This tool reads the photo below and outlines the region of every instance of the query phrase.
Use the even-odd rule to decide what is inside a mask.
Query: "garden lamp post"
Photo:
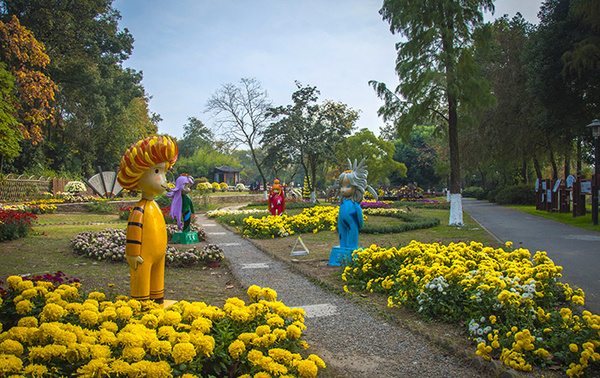
[[[595,167],[595,175],[592,181],[592,217],[593,225],[598,225],[598,179],[600,178],[599,159],[600,150],[599,146],[600,128],[600,119],[594,119],[591,123],[586,126],[589,128],[591,128],[594,139]]]

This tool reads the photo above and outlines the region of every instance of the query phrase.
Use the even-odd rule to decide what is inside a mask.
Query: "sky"
[[[291,95],[297,89],[295,82],[316,87],[320,92],[319,102],[326,100],[343,103],[360,112],[356,130],[367,128],[377,135],[384,124],[376,110],[383,104],[367,82],[374,80],[386,83],[391,88],[395,88],[399,82],[394,70],[396,56],[395,44],[401,40],[399,36],[391,34],[388,23],[383,21],[378,13],[382,0],[229,0],[225,1],[203,0],[115,0],[112,6],[121,13],[120,29],[127,28],[135,39],[133,54],[123,65],[143,73],[142,85],[151,98],[149,106],[151,112],[159,114],[164,120],[158,124],[159,133],[181,138],[189,117],[196,117],[210,128],[215,128],[211,113],[205,113],[207,100],[225,84],[239,84],[240,78],[256,78],[274,106],[292,104]],[[537,16],[542,0],[495,0],[495,15],[485,14],[486,21],[490,21],[505,14],[512,17],[519,11],[530,23],[538,23]]]

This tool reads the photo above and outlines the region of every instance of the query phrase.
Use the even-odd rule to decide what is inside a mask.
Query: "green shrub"
[[[380,215],[378,212],[365,209],[364,213],[370,215],[378,215],[387,216],[399,219],[405,222],[388,226],[382,225],[365,224],[359,231],[360,233],[371,234],[399,233],[421,229],[429,228],[438,226],[440,224],[440,220],[436,218],[429,218],[414,214],[397,211],[396,212],[390,211],[382,212]]]
[[[286,200],[286,210],[291,209],[299,209],[310,208],[316,206],[317,204],[312,202],[298,201],[290,201]]]
[[[462,192],[462,196],[468,198],[483,199],[484,197],[485,192],[483,188],[479,187],[471,186],[472,187],[465,188]]]
[[[159,195],[154,197],[155,202],[157,203],[160,208],[162,208],[169,207],[171,204],[171,198],[167,197],[165,193],[163,193]]]
[[[106,202],[102,201],[94,201],[92,202],[86,203],[84,206],[87,211],[89,212],[96,213],[105,214],[113,212],[112,206]]]
[[[486,199],[490,202],[495,203],[497,194],[504,188],[502,187],[494,187],[486,191],[485,199]]]
[[[535,205],[535,191],[533,186],[529,185],[519,185],[515,186],[506,187],[500,191],[496,194],[495,199],[498,204],[514,204],[531,205]]]
[[[450,210],[450,202],[428,202],[406,201],[394,201],[393,206],[395,208],[401,208],[406,207],[410,208],[429,209],[437,209]]]

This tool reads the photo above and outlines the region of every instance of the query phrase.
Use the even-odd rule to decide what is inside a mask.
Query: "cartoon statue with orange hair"
[[[285,196],[284,191],[277,178],[271,188],[268,200],[269,209],[272,215],[281,215],[285,210]]]
[[[131,190],[141,190],[142,198],[135,206],[129,217],[126,235],[126,257],[130,267],[131,281],[131,298],[142,301],[152,300],[162,305],[164,301],[164,276],[165,256],[167,244],[167,233],[163,214],[153,197],[162,193],[168,188],[165,174],[177,160],[178,150],[176,142],[168,136],[155,136],[146,138],[136,143],[128,149],[121,161],[117,178],[123,188]]]

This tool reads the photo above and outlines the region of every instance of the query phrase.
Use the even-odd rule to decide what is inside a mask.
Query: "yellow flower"
[[[207,357],[213,354],[215,346],[215,341],[213,337],[209,335],[203,335],[199,333],[197,334],[191,334],[191,343],[195,346],[199,353],[201,353]]]
[[[17,284],[17,291],[23,292],[24,291],[29,290],[34,288],[34,284],[32,281],[28,280],[23,280]]]
[[[124,307],[120,307],[115,310],[117,315],[119,319],[128,320],[133,316],[133,312],[131,308],[130,307],[122,306]]]
[[[8,339],[0,343],[0,354],[15,355],[13,356],[20,357],[23,353],[23,346],[17,341],[9,339]]]
[[[247,295],[252,299],[254,300],[258,300],[260,297],[262,293],[262,291],[260,287],[256,285],[253,285],[249,287],[247,291]]]
[[[46,366],[37,364],[30,364],[25,367],[22,372],[23,374],[30,375],[33,377],[43,377],[48,375],[48,370]]]
[[[127,346],[123,348],[122,354],[123,358],[127,361],[133,362],[142,360],[144,357],[146,353],[145,349],[141,347],[131,346]]]
[[[302,378],[315,378],[318,372],[318,368],[314,361],[308,360],[301,360],[303,361],[298,361],[295,367]]]
[[[310,354],[308,357],[308,359],[312,361],[320,368],[326,368],[326,364],[324,362],[321,358],[314,354]]]
[[[228,348],[228,351],[232,358],[237,359],[239,358],[241,354],[245,351],[245,343],[240,340],[236,340],[230,344]]]
[[[77,373],[87,377],[97,377],[108,376],[112,371],[111,367],[108,364],[109,359],[103,358],[98,359],[93,359],[89,361],[86,365],[84,365],[77,369]]]
[[[80,322],[84,325],[89,327],[93,326],[98,323],[98,315],[96,312],[88,310],[83,310],[79,315]]]
[[[9,354],[0,355],[0,371],[3,375],[8,377],[12,374],[16,374],[20,372],[23,366],[23,363],[21,359]]]
[[[30,316],[28,317],[24,317],[20,319],[19,320],[17,324],[20,327],[33,328],[37,328],[38,326],[38,321],[36,317]]]
[[[272,301],[276,300],[277,296],[277,293],[273,290],[269,288],[263,288],[262,291],[262,296],[268,301]]]
[[[172,355],[174,359],[176,364],[187,362],[191,362],[196,355],[195,347],[190,343],[179,343],[174,346],[172,351]]]
[[[44,307],[40,317],[42,321],[47,322],[56,321],[66,315],[66,310],[59,305],[51,303],[47,303]]]
[[[287,327],[287,337],[290,339],[297,339],[301,337],[302,333],[301,329],[295,325],[291,325]]]
[[[572,342],[569,346],[570,351],[574,353],[577,353],[579,348],[577,347],[579,346],[573,343]]]
[[[165,340],[161,341],[157,340],[155,340],[150,343],[149,348],[150,353],[155,356],[161,357],[162,356],[169,356],[171,355],[172,347],[170,342]]]
[[[23,281],[21,277],[19,276],[11,276],[7,278],[7,283],[8,285],[11,289],[16,290],[20,282],[21,283]]]
[[[258,336],[262,336],[271,332],[269,325],[261,325],[256,328],[255,332]]]
[[[31,300],[25,299],[18,302],[15,307],[18,314],[23,314],[28,312],[36,306],[30,301]]]

